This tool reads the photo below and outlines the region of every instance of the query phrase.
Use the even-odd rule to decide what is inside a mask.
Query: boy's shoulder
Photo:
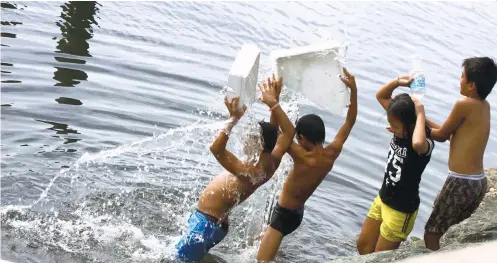
[[[466,106],[480,106],[487,105],[489,104],[487,100],[483,100],[469,97],[463,96],[465,97],[462,97],[456,101],[456,104],[460,104]]]
[[[332,161],[330,160],[334,161],[335,158],[332,158],[330,154],[326,151],[322,152],[308,151],[303,151],[303,152],[299,159],[298,158],[298,163],[303,164],[309,167],[317,167],[322,166],[324,162],[325,163]]]
[[[489,104],[487,100],[483,100],[467,97],[463,97],[459,99],[458,99],[455,104],[454,110],[458,110],[460,112],[466,112],[471,111],[476,108],[487,107],[489,107]]]
[[[456,105],[467,106],[474,105],[476,101],[475,100],[475,99],[468,97],[464,96],[460,98],[456,101]]]

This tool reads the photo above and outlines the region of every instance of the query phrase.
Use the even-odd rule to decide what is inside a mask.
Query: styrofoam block
[[[340,80],[339,75],[343,73],[343,68],[341,62],[337,59],[341,46],[339,42],[331,41],[319,44],[301,47],[291,49],[279,50],[271,52],[271,56],[273,63],[273,68],[279,76],[283,77],[284,84],[290,89],[300,93],[316,104],[332,113],[343,115],[346,107],[349,103],[349,98],[348,91],[344,83]]]
[[[230,70],[228,80],[228,91],[227,95],[230,100],[235,96],[240,96],[239,107],[242,107],[244,103],[247,107],[255,101],[256,89],[260,56],[260,50],[257,46],[250,44],[245,44],[240,49]]]

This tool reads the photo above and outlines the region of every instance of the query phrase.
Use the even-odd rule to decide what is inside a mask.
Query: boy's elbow
[[[286,134],[282,134],[278,140],[277,145],[283,149],[285,149],[285,153],[286,152],[289,150],[290,150],[293,140],[293,137]]]
[[[215,145],[211,145],[209,149],[210,149],[211,153],[216,156],[219,154],[219,150],[217,146],[216,148]]]
[[[282,128],[281,131],[281,136],[289,137],[291,139],[294,137],[295,133],[295,129],[292,124],[291,127],[288,127],[285,129]]]
[[[450,134],[446,135],[448,134],[443,134],[439,132],[438,132],[433,133],[432,131],[431,138],[434,140],[438,142],[445,142],[450,139],[451,135]]]
[[[380,91],[381,90],[377,91],[376,95],[376,99],[379,101],[381,101],[382,97]]]
[[[280,136],[282,136],[281,140],[283,144],[284,145],[288,145],[289,148],[289,144],[290,146],[293,140],[294,135],[292,134],[286,134],[284,133]]]

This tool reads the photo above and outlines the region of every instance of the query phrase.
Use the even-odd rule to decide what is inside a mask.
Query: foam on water
[[[82,209],[76,210],[70,214],[71,219],[67,219],[61,218],[55,215],[51,216],[43,215],[30,215],[15,208],[11,208],[8,212],[2,211],[2,225],[7,228],[14,228],[17,235],[24,237],[31,247],[35,247],[40,245],[56,248],[72,254],[85,254],[91,248],[96,248],[99,250],[111,252],[121,252],[118,254],[132,256],[138,260],[159,260],[165,257],[171,257],[173,249],[167,247],[174,243],[161,241],[152,235],[146,235],[139,227],[108,214],[101,215],[97,216]],[[174,241],[180,237],[168,237]],[[22,214],[14,214],[15,210]]]

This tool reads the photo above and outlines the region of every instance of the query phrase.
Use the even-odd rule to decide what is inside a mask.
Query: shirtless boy
[[[448,118],[441,126],[430,121],[429,122],[433,129],[431,135],[433,139],[442,142],[450,138],[449,169],[448,176],[435,202],[431,216],[425,226],[424,238],[426,247],[432,250],[436,250],[440,248],[439,240],[449,227],[462,221],[467,218],[477,209],[485,194],[487,186],[487,180],[484,173],[483,158],[490,131],[490,106],[486,98],[493,88],[497,80],[497,66],[493,60],[487,57],[474,57],[463,60],[463,70],[460,80],[460,94],[464,96],[456,102]]]
[[[196,211],[193,212],[188,221],[188,228],[185,234],[176,246],[179,258],[194,261],[201,260],[213,246],[221,242],[228,232],[228,215],[231,209],[245,200],[259,187],[272,177],[278,167],[283,156],[292,142],[295,130],[293,125],[279,105],[277,98],[276,91],[281,89],[282,79],[278,81],[274,80],[269,79],[258,87],[263,91],[261,101],[266,104],[281,127],[282,134],[278,138],[278,128],[270,123],[260,121],[261,135],[252,136],[251,142],[245,142],[244,149],[246,156],[259,156],[259,158],[251,158],[240,160],[226,148],[230,132],[244,113],[246,109],[245,104],[241,110],[238,106],[239,98],[234,98],[230,103],[226,97],[225,102],[231,116],[210,147],[211,151],[219,163],[227,170],[223,173],[214,178],[201,194]]]
[[[350,88],[351,94],[351,104],[349,107],[345,123],[338,132],[333,142],[325,147],[323,145],[325,138],[325,127],[323,121],[319,116],[312,114],[304,116],[298,120],[295,130],[298,144],[292,143],[288,151],[294,162],[294,166],[290,172],[284,184],[278,203],[273,212],[271,218],[270,223],[264,235],[258,251],[257,260],[266,262],[274,259],[283,238],[297,229],[302,222],[305,202],[309,198],[325,177],[331,170],[335,161],[338,157],[355,123],[357,112],[357,89],[354,76],[344,69],[346,78],[341,78],[344,83]],[[274,113],[271,115],[271,122],[276,125],[280,124]]]

